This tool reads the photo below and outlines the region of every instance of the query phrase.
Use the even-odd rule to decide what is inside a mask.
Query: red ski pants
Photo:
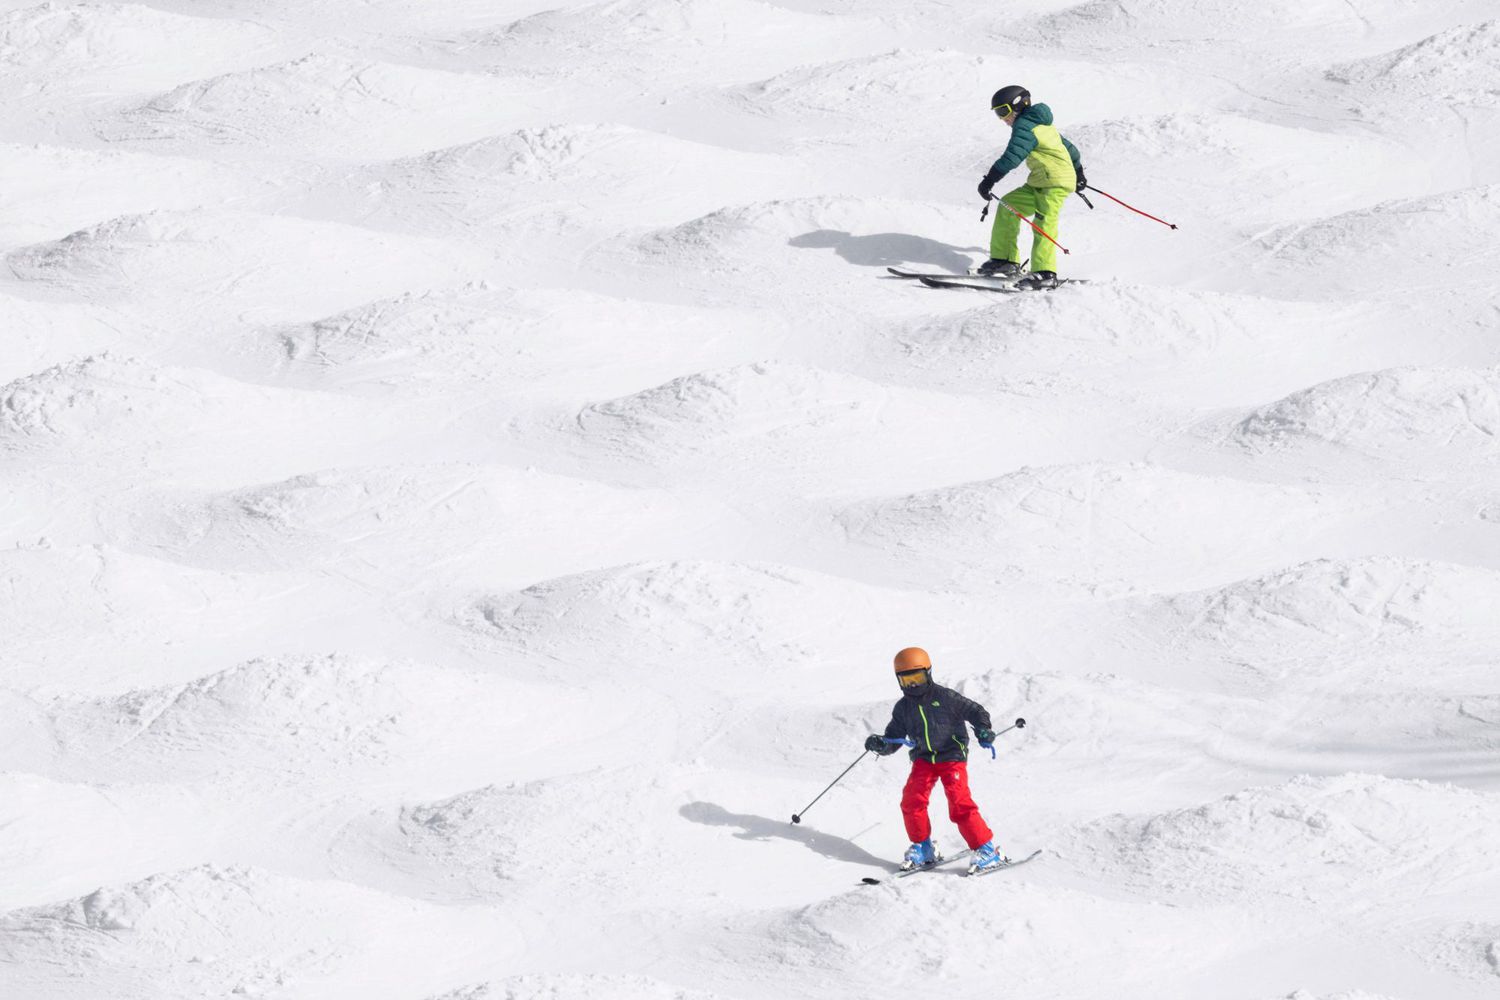
[[[966,761],[934,763],[919,760],[914,762],[903,791],[901,807],[908,837],[915,844],[931,837],[931,825],[928,815],[928,804],[934,784],[941,779],[949,808],[949,819],[956,824],[968,847],[976,848],[992,839],[992,833],[972,799],[969,788]]]

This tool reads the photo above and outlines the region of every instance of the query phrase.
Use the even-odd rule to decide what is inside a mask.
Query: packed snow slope
[[[766,1000],[948,994],[1054,1000],[1490,1000],[1500,993],[1500,31],[1493,0],[605,0],[0,1],[0,749],[0,997],[18,1000]],[[1045,851],[1035,864],[980,880],[954,868],[895,882],[905,758],[867,759],[792,825],[891,712],[891,654],[914,643],[1001,724],[1029,720],[970,763],[971,787],[1005,852]],[[1062,214],[1066,288],[1031,296],[934,290],[886,276],[888,264],[959,272],[987,255],[976,183],[1008,139],[988,96],[1012,82],[1028,86],[1082,151],[1091,183],[1180,227],[1172,231],[1097,194]],[[940,849],[962,848],[939,795],[932,808]]]

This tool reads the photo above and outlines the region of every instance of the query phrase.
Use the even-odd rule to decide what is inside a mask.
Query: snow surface
[[[160,0],[138,3],[0,1],[0,997],[37,1000],[251,997],[323,1000],[852,1000],[920,992],[1067,1000],[1472,1000],[1500,995],[1500,25],[1493,0],[1024,0],[1003,4],[903,0],[446,0]],[[952,871],[883,883],[903,849],[900,758],[862,761],[796,825],[789,823],[888,718],[891,653],[913,643],[933,651],[940,679],[1026,726],[971,763],[972,789],[1007,852],[1047,851],[1029,867],[973,882]],[[885,276],[887,264],[959,271],[986,253],[974,184],[1007,138],[983,102],[1014,81],[1048,102],[1103,189],[1180,225],[1175,233],[1097,196],[1063,215],[1064,268],[1091,282],[1029,297],[931,290]],[[936,803],[939,846],[962,846]]]

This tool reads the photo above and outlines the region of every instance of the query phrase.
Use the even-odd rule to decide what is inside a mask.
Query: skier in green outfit
[[[976,274],[998,277],[1019,277],[1022,272],[1017,259],[1021,216],[1034,218],[1034,225],[1056,240],[1061,209],[1068,195],[1087,187],[1078,149],[1055,129],[1050,108],[1045,104],[1032,104],[1029,92],[1018,84],[1002,88],[992,96],[992,111],[1013,129],[1007,148],[978,185],[979,194],[988,202],[995,184],[1024,161],[1031,170],[1026,182],[999,199],[1020,215],[1002,209],[996,211],[990,247],[991,259],[979,267]],[[1017,286],[1033,290],[1057,287],[1056,246],[1039,232],[1033,237],[1031,272],[1018,280]]]

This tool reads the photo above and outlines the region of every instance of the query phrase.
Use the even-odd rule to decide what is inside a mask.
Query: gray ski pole
[[[1026,720],[1023,718],[1017,718],[1013,724],[1001,730],[996,732],[996,736],[1000,735],[1013,729],[1021,728],[1025,728],[1026,724]]]
[[[812,807],[822,796],[842,779],[857,764],[872,751],[866,750],[852,763],[805,807],[801,812],[793,814],[791,820],[792,824],[800,824],[802,814]]]

